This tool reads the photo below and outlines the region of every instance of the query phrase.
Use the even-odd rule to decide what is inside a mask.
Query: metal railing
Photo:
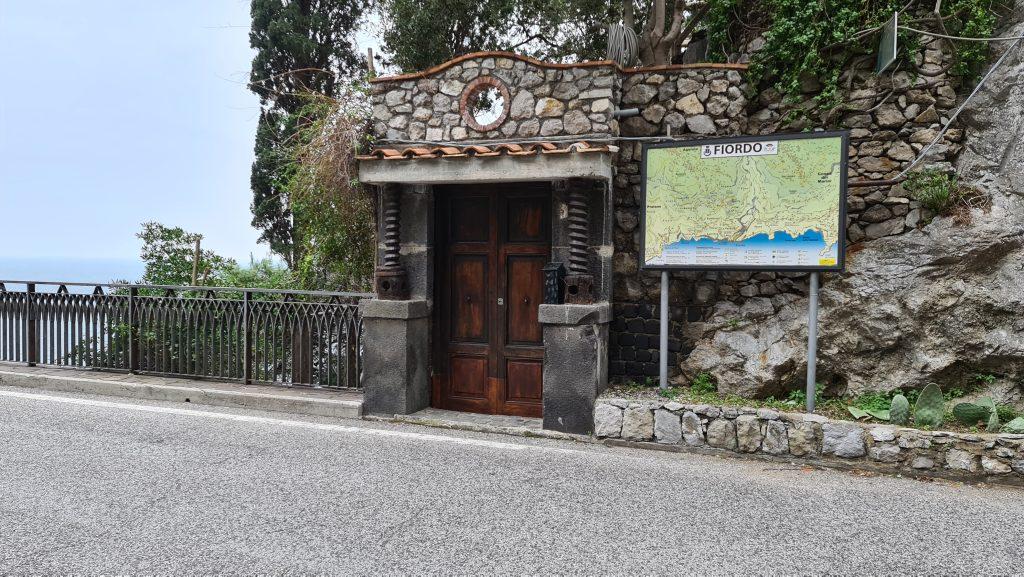
[[[359,387],[362,325],[357,302],[373,294],[266,289],[0,280],[0,361],[60,367],[70,367],[258,383],[353,389]]]

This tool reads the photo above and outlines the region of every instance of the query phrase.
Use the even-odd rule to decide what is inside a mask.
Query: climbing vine
[[[992,36],[1001,8],[994,0],[948,0],[940,4],[941,19],[931,14],[935,4],[921,0],[825,0],[810,2],[806,0],[713,0],[706,21],[709,59],[728,60],[744,45],[760,36],[764,44],[751,56],[751,77],[760,83],[774,86],[790,104],[798,102],[807,82],[814,80],[820,85],[815,104],[821,109],[831,109],[842,102],[842,75],[856,57],[858,67],[873,69],[879,29],[896,11],[900,11],[902,24],[925,30],[944,31],[949,35],[977,37]],[[969,78],[978,72],[988,58],[989,46],[984,42],[955,41],[944,44],[954,57],[951,73]],[[900,49],[897,65],[916,74],[923,73],[914,59],[920,48],[919,34],[900,29],[898,36]]]

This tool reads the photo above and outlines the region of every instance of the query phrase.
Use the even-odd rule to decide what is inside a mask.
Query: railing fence
[[[373,294],[210,287],[0,281],[0,361],[50,366],[116,370],[152,374],[332,388],[355,388],[359,387],[362,321],[358,311],[358,301]],[[24,291],[11,290],[18,285],[24,285]],[[69,287],[86,291],[72,293]]]

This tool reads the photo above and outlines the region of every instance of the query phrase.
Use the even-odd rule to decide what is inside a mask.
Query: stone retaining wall
[[[683,404],[671,401],[635,401],[607,398],[598,400],[595,410],[595,437],[638,442],[651,442],[684,448],[704,449],[769,456],[787,460],[794,459],[828,465],[839,465],[924,476],[937,476],[1024,486],[1024,435],[1002,434],[969,434],[922,430],[844,421],[834,421],[820,415],[800,413],[782,413],[775,410]]]

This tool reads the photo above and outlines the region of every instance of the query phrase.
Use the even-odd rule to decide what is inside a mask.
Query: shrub
[[[922,171],[910,173],[902,186],[911,197],[921,202],[923,207],[937,214],[943,214],[950,210],[955,202],[959,186],[957,177],[955,173],[949,173],[935,169],[927,169]]]
[[[698,394],[707,394],[717,392],[717,384],[713,376],[710,373],[704,372],[697,375],[691,383],[691,392]]]

